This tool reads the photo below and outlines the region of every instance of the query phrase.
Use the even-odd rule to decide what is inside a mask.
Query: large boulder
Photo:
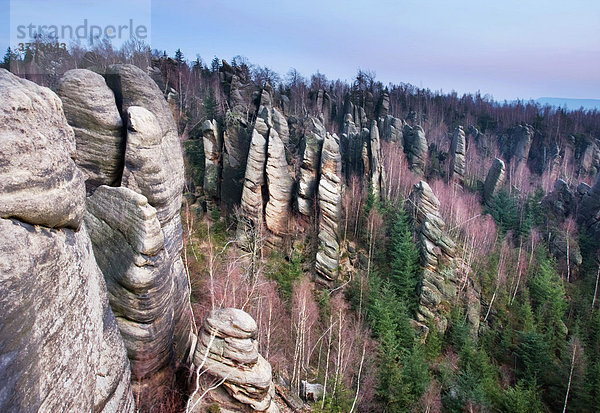
[[[61,100],[52,92],[0,69],[0,121],[3,126],[0,137],[3,144],[0,150],[0,239],[0,384],[0,410],[9,412],[60,411],[133,412],[135,407],[130,385],[130,366],[114,316],[108,304],[106,286],[93,254],[89,235],[83,222],[85,203],[84,177],[71,158],[75,153],[75,137],[62,111]]]
[[[119,186],[123,167],[124,148],[122,144],[124,131],[122,119],[117,108],[114,94],[101,75],[86,69],[74,69],[65,73],[59,82],[57,92],[62,101],[65,115],[75,134],[77,145],[74,159],[77,165],[84,173],[86,177],[86,186],[88,193],[92,193],[99,185]]]
[[[274,393],[270,363],[258,353],[258,343],[256,339],[257,325],[250,315],[241,310],[232,308],[226,308],[210,311],[203,324],[194,356],[194,364],[202,368],[202,374],[206,373],[221,382],[221,386],[226,390],[226,394],[217,390],[207,395],[209,399],[216,400],[223,408],[239,411],[253,411],[274,413],[280,411],[272,400]],[[196,404],[196,399],[192,398],[192,405]]]

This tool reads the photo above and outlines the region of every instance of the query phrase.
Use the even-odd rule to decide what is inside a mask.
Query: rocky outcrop
[[[400,119],[394,117],[388,114],[385,118],[380,118],[378,125],[383,140],[397,143],[402,147],[403,143],[403,136],[404,122]]]
[[[451,143],[450,150],[451,161],[450,168],[451,179],[458,181],[460,184],[464,179],[466,168],[465,160],[466,152],[466,143],[464,129],[459,125],[454,132]]]
[[[102,186],[87,200],[88,210],[86,224],[90,230],[96,259],[105,276],[111,305],[115,315],[132,364],[134,392],[148,407],[161,400],[161,387],[167,386],[172,375],[171,369],[173,344],[174,309],[171,293],[174,287],[160,224],[155,209],[149,205],[145,197],[127,188],[120,187],[116,188]]]
[[[510,132],[510,149],[511,147],[510,159],[517,164],[527,161],[534,134],[534,129],[529,125],[518,125]]]
[[[216,120],[206,120],[202,126],[202,132],[205,158],[204,181],[204,185],[203,186],[205,195],[211,199],[215,199],[219,198],[220,164],[222,149],[222,138],[219,132],[219,128]]]
[[[109,306],[103,277],[95,261],[88,232],[83,222],[85,199],[84,176],[73,161],[75,157],[75,137],[63,113],[60,99],[51,91],[0,69],[0,122],[3,126],[0,136],[3,144],[0,150],[0,308],[0,411],[58,411],[133,412],[135,407],[129,383],[130,375],[129,361],[112,312]]]
[[[404,150],[406,154],[410,169],[417,174],[423,175],[425,173],[426,163],[428,155],[428,145],[423,128],[419,125],[412,127],[406,125],[403,132],[404,142]]]
[[[268,128],[263,119],[259,117],[256,121],[253,131],[246,167],[244,186],[241,201],[241,206],[244,216],[256,225],[263,221],[263,203],[262,188],[265,183],[265,178],[264,169],[266,161],[267,140]]]
[[[588,229],[597,237],[600,236],[600,173],[596,178],[594,185],[590,188],[581,188],[581,199],[578,211],[577,221]]]
[[[440,203],[428,184],[421,180],[413,189],[409,198],[409,205],[415,225],[416,236],[420,250],[421,262],[423,269],[423,276],[417,317],[417,321],[424,324],[433,323],[441,332],[446,329],[448,322],[448,316],[447,311],[458,293],[458,278],[452,267],[455,256],[455,244],[445,231],[445,224],[439,212]]]
[[[386,89],[382,94],[378,103],[377,110],[377,118],[384,118],[388,116],[389,110],[390,101],[389,100],[389,93]]]
[[[503,161],[499,158],[495,158],[492,165],[489,170],[483,187],[483,196],[484,202],[489,206],[493,200],[495,194],[504,182],[505,176],[505,165]]]
[[[320,156],[323,143],[325,136],[325,129],[321,123],[315,117],[309,117],[307,122],[308,124],[307,129],[303,136],[301,143],[301,152],[302,160],[299,172],[297,202],[298,211],[304,216],[309,217],[313,215],[314,207],[314,198],[317,185],[320,162]]]
[[[267,228],[275,235],[276,239],[274,245],[281,245],[281,238],[288,234],[288,214],[291,209],[294,181],[292,177],[293,175],[287,163],[284,144],[274,126],[269,132],[267,151],[266,173],[268,192],[268,201],[265,208],[265,219]]]
[[[321,157],[321,173],[318,190],[319,217],[318,250],[316,257],[316,266],[317,274],[327,282],[336,281],[339,271],[339,262],[340,248],[339,227],[342,213],[341,206],[342,191],[341,172],[341,158],[339,150],[339,142],[337,136],[327,133],[323,145]]]
[[[126,118],[127,132],[122,188],[103,191],[88,200],[88,218],[95,254],[109,286],[111,305],[119,315],[120,326],[132,364],[133,380],[137,390],[147,395],[146,401],[151,404],[160,394],[149,387],[168,383],[174,367],[188,362],[194,339],[189,302],[189,289],[181,258],[183,244],[180,212],[183,183],[183,160],[175,123],[168,106],[154,82],[141,69],[128,65],[116,65],[107,69],[107,82],[116,95],[120,113]],[[128,230],[136,235],[124,236],[124,230],[118,226],[128,219],[118,211],[129,211],[128,216],[144,216],[131,222]],[[112,264],[114,257],[118,257],[119,265]]]
[[[246,161],[247,161],[250,142],[250,137],[247,130],[248,125],[244,116],[234,112],[228,111],[225,116],[225,124],[223,134],[223,142],[224,152],[222,156],[223,160],[222,182],[220,190],[220,196],[222,201],[231,209],[240,203],[244,180]]]
[[[235,411],[253,411],[274,413],[279,411],[278,407],[272,401],[274,394],[274,386],[272,380],[271,365],[258,353],[257,330],[257,325],[250,315],[241,310],[230,308],[212,310],[204,321],[194,356],[194,364],[202,367],[202,371],[218,380],[223,384],[217,389],[208,394],[208,398],[218,402],[222,408]],[[197,401],[192,397],[192,405]],[[219,391],[222,387],[227,393]]]
[[[2,163],[0,167],[0,218],[16,218],[27,223],[49,227],[67,227],[75,230],[80,226],[84,210],[85,187],[83,183],[83,175],[71,158],[75,156],[75,141],[72,129],[68,124],[62,111],[62,104],[59,98],[47,88],[37,87],[34,83],[24,81],[0,68],[2,116]]]
[[[224,60],[223,60],[220,68],[219,69],[221,83],[223,86],[225,93],[228,98],[229,108],[233,113],[244,114],[248,111],[248,105],[243,96],[243,80],[242,82],[243,75],[241,69],[238,67],[233,67]]]
[[[124,149],[123,144],[123,123],[116,106],[114,93],[106,84],[102,76],[94,72],[83,69],[74,69],[65,73],[59,83],[57,92],[62,101],[64,112],[69,123],[74,130],[77,146],[75,162],[85,175],[88,194],[92,193],[98,186],[103,185],[115,186],[119,185],[123,168]]]
[[[368,151],[368,157],[365,162],[369,165],[364,168],[369,171],[370,186],[374,196],[377,200],[381,196],[381,192],[383,188],[385,177],[383,169],[379,131],[376,121],[373,120],[369,134]]]

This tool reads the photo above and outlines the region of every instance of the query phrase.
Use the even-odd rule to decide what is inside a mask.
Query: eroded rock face
[[[0,122],[4,126],[0,134],[0,206],[0,296],[0,411],[60,411],[133,412],[135,408],[130,386],[130,369],[124,346],[108,302],[104,279],[95,261],[89,236],[83,221],[85,202],[84,177],[71,158],[75,152],[75,138],[62,111],[61,100],[52,92],[0,69]]]
[[[224,152],[222,156],[223,161],[222,184],[220,190],[221,199],[228,207],[233,208],[234,205],[239,205],[241,198],[244,180],[246,163],[248,156],[250,141],[250,137],[247,131],[247,123],[243,115],[228,111],[225,117],[225,125],[223,133],[223,142]]]
[[[266,159],[267,140],[263,134],[267,134],[268,129],[267,126],[262,118],[257,118],[255,126],[252,132],[252,137],[246,165],[246,170],[241,202],[241,207],[246,218],[258,225],[263,219],[263,208],[262,187],[265,183],[264,170]]]
[[[288,214],[291,209],[294,180],[291,172],[286,160],[284,145],[275,128],[271,128],[269,132],[268,145],[268,155],[266,167],[266,174],[269,194],[269,198],[265,208],[265,219],[267,227],[278,239],[288,234]]]
[[[2,125],[2,155],[3,161],[0,167],[0,218],[13,217],[32,224],[50,227],[65,227],[76,229],[81,225],[84,211],[85,187],[82,173],[71,159],[75,156],[75,140],[73,132],[62,111],[62,104],[58,96],[48,89],[14,76],[4,69],[0,69],[0,102],[1,106],[0,119]]]
[[[325,129],[321,123],[316,118],[310,117],[308,120],[308,127],[302,139],[302,162],[300,168],[298,189],[297,202],[298,209],[301,214],[308,217],[313,216],[314,206],[314,196],[317,185],[320,162],[321,150],[325,136]]]
[[[174,370],[180,363],[186,364],[189,360],[194,337],[192,330],[188,283],[181,260],[183,244],[180,212],[183,183],[183,160],[175,123],[167,103],[153,81],[141,69],[128,65],[114,65],[107,70],[107,82],[116,95],[120,113],[126,118],[127,132],[124,169],[121,188],[105,188],[88,200],[88,221],[98,263],[108,281],[112,307],[119,315],[119,324],[132,363],[133,379],[137,391],[144,394],[145,403],[152,403],[160,397],[160,391],[148,391],[170,381]],[[128,217],[145,217],[131,221],[129,238],[125,238],[119,223],[128,219],[119,215],[119,210],[128,210]],[[113,264],[115,257],[119,257],[117,265]],[[146,249],[148,242],[153,247]]]
[[[409,197],[411,212],[414,220],[423,269],[423,278],[417,320],[425,324],[432,322],[439,330],[444,331],[448,323],[448,315],[445,310],[450,307],[450,303],[456,296],[458,292],[458,279],[456,273],[451,269],[455,255],[455,244],[445,231],[445,224],[439,212],[440,202],[426,182],[422,181],[415,185]]]
[[[511,160],[514,160],[517,164],[519,163],[526,162],[529,156],[529,153],[533,139],[534,133],[534,129],[529,125],[517,125],[511,132],[510,138],[511,140],[512,155]]]
[[[451,163],[450,168],[451,178],[461,182],[464,180],[466,169],[465,161],[466,151],[466,143],[464,129],[460,126],[456,128],[453,134],[450,149]]]
[[[208,315],[203,324],[194,356],[194,364],[202,367],[203,371],[219,380],[224,380],[222,386],[228,394],[228,398],[223,398],[223,394],[214,391],[208,396],[215,398],[222,407],[235,410],[248,409],[253,411],[274,413],[280,411],[272,400],[274,390],[270,364],[258,352],[258,344],[256,339],[257,325],[250,315],[241,310],[232,308],[212,310]]]
[[[117,108],[114,94],[100,74],[84,69],[74,69],[65,73],[59,83],[57,92],[62,101],[65,115],[75,134],[77,148],[74,159],[77,165],[83,172],[86,177],[86,188],[89,195],[100,185],[116,186],[120,184],[121,175],[123,168],[124,147],[123,142],[123,123]]]
[[[417,174],[424,175],[426,164],[428,153],[428,145],[423,128],[420,126],[411,127],[406,125],[404,129],[404,150],[406,154],[410,169]]]
[[[492,165],[489,170],[484,184],[483,193],[484,202],[489,205],[492,201],[495,194],[504,182],[505,176],[505,165],[503,161],[499,158],[495,158]]]
[[[316,259],[316,266],[317,274],[327,282],[336,280],[339,272],[340,239],[339,234],[339,227],[342,214],[341,203],[342,193],[341,170],[341,156],[339,150],[339,142],[337,136],[327,133],[323,145],[321,157],[321,173],[318,190],[319,222],[319,232],[318,236],[319,244]]]
[[[202,127],[202,133],[203,139],[205,160],[204,181],[203,189],[206,195],[213,199],[219,198],[220,165],[220,161],[222,149],[222,140],[216,120],[206,120]]]
[[[404,122],[400,119],[394,117],[388,114],[385,118],[381,118],[379,122],[379,127],[381,134],[381,138],[384,140],[399,143],[402,147],[403,143],[403,136]]]
[[[600,175],[598,175],[594,184],[591,188],[581,188],[581,199],[578,214],[578,222],[591,230],[590,231],[598,237],[600,234]]]
[[[374,195],[377,199],[380,197],[384,180],[384,176],[381,151],[381,145],[380,141],[379,130],[375,121],[373,120],[369,134],[368,151],[368,157],[365,162],[369,165],[364,169],[368,169],[370,176],[370,185]]]

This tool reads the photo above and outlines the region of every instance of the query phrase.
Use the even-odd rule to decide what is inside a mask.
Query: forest
[[[293,69],[282,75],[238,55],[231,60],[190,58],[177,49],[173,56],[133,41],[117,49],[105,42],[91,49],[75,46],[46,52],[7,50],[2,66],[13,73],[55,90],[64,71],[83,67],[97,72],[115,63],[130,63],[148,72],[170,105],[185,154],[186,180],[182,210],[185,266],[189,279],[194,320],[198,326],[211,309],[231,306],[246,311],[257,321],[259,352],[272,364],[277,393],[290,410],[300,395],[306,399],[303,382],[322,384],[324,391],[303,408],[318,412],[595,412],[600,404],[600,302],[597,291],[600,274],[600,228],[597,208],[588,214],[589,205],[599,202],[600,112],[580,109],[574,111],[522,101],[496,102],[489,95],[442,93],[403,83],[383,85],[372,71],[359,70],[352,81],[332,80],[320,72],[306,77]],[[225,150],[219,154],[217,178],[211,181],[205,122],[214,122],[221,135],[233,132],[232,118],[250,132],[260,117],[265,91],[286,120],[290,138],[284,149],[291,176],[300,176],[309,144],[307,119],[316,118],[327,132],[338,139],[341,155],[340,214],[336,234],[340,249],[336,278],[324,283],[315,274],[315,256],[319,255],[323,215],[314,196],[309,217],[292,205],[283,240],[274,243],[270,228],[253,220],[240,205],[241,194],[228,196],[224,167]],[[506,163],[505,177],[490,194],[487,190],[490,167],[496,157]],[[180,383],[174,383],[170,396],[161,406],[161,411],[185,411]],[[425,152],[416,156],[407,137],[421,132],[426,139]],[[426,296],[424,285],[441,278],[440,290],[449,300]],[[379,160],[372,146],[363,146],[376,128],[381,135]],[[463,167],[457,174],[457,144],[463,134]],[[398,137],[390,133],[386,119],[402,125]],[[434,232],[434,246],[428,244],[429,230]],[[375,164],[384,172],[375,181]],[[520,143],[526,134],[528,141],[524,153]],[[420,204],[432,209],[421,216]],[[434,316],[422,316],[432,305]],[[419,155],[424,159],[421,169],[416,166]],[[432,264],[428,256],[442,257]]]

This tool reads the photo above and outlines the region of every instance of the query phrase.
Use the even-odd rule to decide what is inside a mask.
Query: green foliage
[[[321,409],[321,401],[314,402],[312,406],[312,411],[316,413],[345,413],[350,411],[353,403],[354,395],[352,391],[345,386],[341,377],[338,377],[338,382],[335,394],[325,394],[325,400],[324,407]]]
[[[409,223],[407,215],[403,208],[398,208],[392,213],[393,221],[390,231],[390,237],[388,249],[388,253],[390,265],[389,280],[396,293],[402,300],[411,314],[416,312],[418,305],[418,287],[420,276],[419,254],[413,241],[412,230]]]
[[[217,403],[213,403],[206,408],[206,412],[209,413],[220,413],[221,411],[220,407]]]
[[[530,295],[533,309],[537,320],[538,325],[545,336],[545,340],[549,342],[552,351],[558,356],[564,344],[564,337],[566,333],[563,319],[567,305],[565,298],[565,291],[561,280],[556,271],[553,260],[550,259],[545,252],[539,253],[534,266],[530,271],[528,285]]]
[[[541,413],[545,411],[539,396],[539,391],[533,386],[523,382],[519,382],[515,387],[507,388],[502,394],[499,401],[498,411],[505,413]]]
[[[424,352],[426,357],[428,361],[433,361],[439,357],[441,353],[443,341],[441,335],[433,325],[434,324],[429,324],[429,332],[427,336],[424,348]]]
[[[516,354],[522,368],[518,372],[518,376],[531,386],[533,386],[538,382],[545,383],[548,370],[552,365],[552,360],[550,354],[550,348],[543,335],[534,331],[530,332],[522,332],[519,337],[519,345],[518,343]]]
[[[184,148],[188,161],[190,177],[195,186],[199,187],[203,187],[205,165],[204,148],[202,139],[190,139],[184,142]]]
[[[498,192],[494,197],[490,205],[485,210],[491,214],[501,232],[512,231],[516,239],[523,237],[527,237],[533,227],[542,225],[543,216],[544,216],[541,205],[541,200],[545,194],[540,187],[533,194],[529,194],[524,200],[520,201],[516,194],[511,195],[506,189],[502,188]]]
[[[218,111],[218,104],[212,89],[210,89],[208,94],[203,100],[203,107],[205,118],[210,120],[213,119],[217,119]]]
[[[292,295],[294,282],[300,278],[302,274],[302,269],[301,264],[302,260],[302,256],[295,251],[294,251],[289,259],[286,259],[281,253],[273,252],[269,258],[267,265],[267,269],[266,273],[268,278],[275,280],[278,284],[280,296],[285,300],[289,301]]]
[[[510,230],[517,231],[520,225],[520,220],[518,204],[516,198],[511,196],[506,189],[502,188],[496,194],[487,210],[493,217],[497,226],[502,233]]]

